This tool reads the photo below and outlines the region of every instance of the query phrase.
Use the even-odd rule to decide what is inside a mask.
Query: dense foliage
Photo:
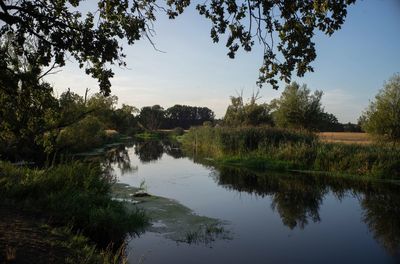
[[[346,124],[341,124],[333,114],[325,112],[321,103],[322,91],[315,91],[313,95],[306,85],[301,86],[294,82],[289,85],[287,85],[280,98],[272,100],[270,103],[258,103],[257,101],[261,98],[258,93],[252,95],[249,101],[245,103],[243,100],[243,95],[235,96],[231,96],[231,102],[226,111],[223,121],[223,125],[232,127],[268,125],[268,126],[293,129],[304,129],[312,131],[324,131],[337,132],[341,131],[356,132],[360,132],[359,126],[350,123]]]
[[[39,213],[50,219],[53,224],[62,226],[71,225],[75,230],[82,233],[100,244],[123,241],[127,233],[136,232],[147,223],[142,212],[127,212],[122,203],[111,199],[110,187],[114,180],[110,175],[102,171],[98,165],[92,164],[74,163],[41,170],[37,169],[19,168],[4,162],[0,162],[0,195],[2,203],[13,203],[18,208]]]
[[[267,103],[259,104],[256,102],[258,98],[258,94],[253,94],[249,102],[244,103],[242,94],[236,97],[231,96],[231,103],[228,107],[224,116],[223,121],[224,125],[231,126],[243,126],[274,125],[273,119],[271,113],[271,108]]]
[[[285,128],[294,128],[298,129],[301,128],[311,130],[315,130],[320,123],[322,123],[323,115],[323,109],[321,103],[322,91],[316,91],[312,94],[305,84],[301,86],[294,82],[293,84],[287,85],[280,98],[276,99],[271,102],[272,106],[275,110],[273,114],[276,125]]]
[[[175,18],[190,4],[190,0],[150,1],[120,1],[98,0],[84,6],[83,0],[63,0],[59,1],[41,0],[23,0],[17,1],[0,1],[0,38],[6,34],[15,34],[14,46],[18,51],[29,59],[33,54],[26,49],[28,40],[36,43],[37,48],[35,52],[40,66],[58,65],[63,66],[68,56],[73,57],[86,72],[99,81],[100,91],[107,96],[110,92],[110,79],[114,74],[110,68],[110,64],[125,65],[121,42],[124,38],[129,45],[144,37],[150,39],[153,33],[152,23],[156,20],[156,12],[165,12],[169,18]],[[263,64],[260,70],[259,84],[267,82],[277,89],[277,78],[289,82],[293,71],[299,76],[313,70],[310,64],[316,57],[315,45],[312,38],[317,30],[331,36],[344,23],[348,7],[356,0],[327,1],[290,1],[286,0],[270,1],[259,1],[213,0],[208,2],[196,5],[199,13],[212,22],[211,37],[214,42],[218,42],[221,35],[228,34],[226,45],[229,50],[228,54],[232,59],[241,46],[247,51],[251,50],[256,39],[261,43],[264,49]],[[0,55],[7,56],[7,52]]]
[[[369,106],[364,112],[360,119],[363,129],[371,134],[384,139],[392,141],[400,141],[400,74],[394,74],[376,96],[374,101],[371,102]]]
[[[201,107],[182,105],[175,105],[165,110],[160,105],[156,105],[152,106],[147,106],[142,108],[138,116],[139,121],[141,126],[149,130],[166,129],[170,129],[179,128],[188,129],[193,126],[203,125],[204,122],[210,122],[214,121],[214,115],[213,111],[206,107]]]
[[[162,127],[166,129],[171,129],[181,127],[179,128],[188,129],[192,126],[196,126],[203,125],[203,123],[208,121],[212,122],[214,119],[214,115],[213,111],[206,107],[201,107],[182,105],[175,105],[165,110],[165,118]]]

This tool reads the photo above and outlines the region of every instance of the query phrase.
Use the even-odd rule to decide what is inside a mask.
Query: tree
[[[114,74],[110,68],[110,63],[125,66],[123,49],[120,40],[126,39],[129,45],[143,37],[150,39],[153,32],[152,24],[156,19],[156,13],[163,10],[171,20],[181,13],[190,4],[190,0],[170,0],[160,3],[154,0],[135,0],[129,1],[97,0],[96,10],[83,13],[80,9],[83,0],[17,0],[0,1],[0,36],[11,33],[15,36],[14,45],[18,51],[29,59],[31,55],[26,48],[27,41],[32,40],[36,43],[38,60],[41,66],[57,65],[64,66],[67,55],[73,57],[87,73],[98,80],[101,92],[107,96],[110,92],[110,79]],[[335,1],[325,0],[280,0],[272,1],[250,0],[212,0],[196,6],[199,13],[212,22],[211,37],[214,42],[218,42],[221,36],[227,34],[228,57],[233,58],[240,47],[249,52],[258,40],[264,48],[263,63],[260,69],[259,84],[269,83],[277,90],[277,78],[289,82],[293,71],[299,76],[303,76],[307,71],[313,71],[311,63],[316,57],[315,45],[312,39],[317,29],[328,35],[332,35],[344,23],[348,7],[357,0],[339,0]]]
[[[210,109],[206,107],[201,107],[182,105],[175,105],[165,110],[165,118],[162,127],[168,129],[172,129],[178,127],[185,128],[183,129],[188,129],[192,126],[197,126],[201,125],[205,122],[214,120],[214,112]]]
[[[280,98],[272,101],[271,104],[275,110],[273,114],[276,125],[281,127],[288,128],[304,129],[313,130],[317,129],[319,125],[322,121],[324,112],[321,103],[322,91],[316,91],[312,94],[305,84],[301,86],[295,82],[294,82],[289,85],[287,85]]]
[[[147,106],[142,108],[139,115],[139,121],[143,127],[144,126],[147,129],[151,130],[155,130],[159,129],[164,120],[164,114],[165,116],[164,109],[159,105],[156,105],[152,106]]]
[[[321,112],[321,119],[319,123],[318,123],[316,127],[318,131],[325,132],[338,132],[343,131],[343,125],[339,123],[337,117],[334,115],[330,113],[323,112],[322,114]]]
[[[400,141],[400,74],[398,73],[390,78],[388,82],[385,83],[383,88],[377,94],[374,101],[371,102],[360,118],[360,123],[365,131],[371,134],[384,139],[392,141]]]
[[[134,115],[134,114],[139,112],[139,111],[136,107],[124,104],[123,103],[122,107],[114,111],[113,117],[113,121],[115,125],[115,129],[120,132],[126,134],[130,134],[134,132],[134,131],[138,129],[137,124],[137,119]]]
[[[43,152],[43,147],[40,143],[43,139],[43,135],[55,121],[56,117],[55,113],[58,109],[58,102],[53,96],[53,88],[47,83],[40,81],[42,74],[41,69],[34,64],[29,64],[18,54],[14,48],[10,46],[10,40],[6,39],[1,42],[0,49],[0,143],[0,157],[4,159],[14,160],[28,159],[32,157],[40,159]],[[31,60],[36,60],[32,56]]]
[[[271,114],[269,105],[265,103],[259,104],[255,101],[259,100],[258,93],[252,95],[251,99],[248,103],[244,103],[242,94],[236,97],[231,96],[231,103],[228,107],[223,120],[225,125],[232,126],[244,126],[249,125],[254,126],[263,125],[274,125]]]
[[[116,105],[118,101],[118,97],[116,96],[107,96],[107,97],[99,93],[96,93],[88,99],[87,104],[87,106],[92,115],[96,116],[107,128],[115,128],[116,126],[114,122],[113,121],[113,117],[116,109]]]

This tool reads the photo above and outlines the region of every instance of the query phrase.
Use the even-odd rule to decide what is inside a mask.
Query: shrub
[[[83,119],[77,123],[66,128],[61,131],[57,139],[57,144],[58,148],[63,149],[67,149],[71,152],[78,152],[83,151],[100,146],[106,141],[106,136],[105,127],[101,121],[96,117],[92,116],[88,116]]]
[[[18,168],[8,163],[0,162],[0,197],[3,202],[10,201],[24,209],[34,211],[51,219],[55,225],[72,225],[74,229],[81,232],[97,243],[107,245],[110,241],[121,242],[125,237],[127,233],[136,233],[145,225],[147,220],[142,211],[136,211],[130,212],[126,211],[123,203],[111,199],[110,188],[114,181],[114,178],[103,172],[99,165],[75,162],[70,164],[60,165],[52,168],[40,170],[38,169]]]

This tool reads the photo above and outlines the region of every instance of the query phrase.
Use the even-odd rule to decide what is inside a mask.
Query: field
[[[320,138],[323,142],[336,143],[359,144],[371,144],[372,142],[372,138],[371,140],[370,136],[366,133],[346,132],[322,132],[318,134]]]

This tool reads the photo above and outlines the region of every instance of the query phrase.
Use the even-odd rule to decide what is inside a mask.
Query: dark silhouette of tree
[[[35,65],[27,64],[9,44],[8,40],[0,44],[0,141],[0,156],[2,159],[17,160],[24,159],[29,156],[32,157],[41,158],[44,153],[44,148],[42,144],[37,144],[37,142],[43,142],[43,132],[45,132],[48,126],[53,124],[56,117],[55,113],[58,109],[58,102],[53,96],[53,89],[50,84],[44,82],[40,82],[40,77],[42,73],[41,69]]]
[[[300,77],[309,71],[313,71],[311,63],[316,57],[315,45],[312,39],[317,29],[328,35],[332,35],[344,23],[348,6],[356,2],[355,0],[323,1],[305,0],[283,0],[271,1],[249,0],[244,1],[228,0],[211,0],[197,6],[199,13],[212,22],[211,37],[214,42],[218,42],[221,35],[228,34],[226,45],[229,50],[228,55],[232,59],[241,46],[246,51],[250,51],[254,45],[255,40],[262,44],[264,50],[263,63],[260,70],[259,84],[268,83],[277,89],[277,78],[289,84],[293,71]]]
[[[95,9],[85,13],[81,11],[82,0],[62,0],[58,1],[46,0],[1,0],[0,5],[0,37],[12,33],[15,38],[13,44],[20,54],[30,59],[32,54],[25,46],[30,39],[36,46],[37,62],[39,66],[63,66],[67,57],[74,58],[85,72],[98,80],[101,92],[107,96],[110,92],[110,79],[114,74],[110,68],[111,64],[125,66],[123,49],[120,40],[125,39],[129,45],[144,37],[150,40],[153,33],[152,23],[156,20],[156,12],[163,11],[171,20],[181,13],[190,4],[190,0],[149,1],[139,0],[128,1],[96,0]],[[317,29],[330,36],[341,27],[347,14],[347,9],[355,0],[324,1],[304,0],[283,0],[271,1],[249,0],[245,1],[227,0],[212,0],[197,6],[199,13],[212,22],[211,37],[214,42],[218,42],[221,35],[227,34],[228,57],[233,58],[241,46],[246,51],[250,51],[256,40],[260,42],[264,49],[263,61],[260,71],[259,84],[268,83],[277,89],[277,78],[289,82],[293,71],[299,76],[303,76],[307,71],[313,71],[311,63],[316,57],[315,45],[312,39]],[[2,56],[8,56],[5,52]]]
[[[159,129],[164,120],[165,112],[164,114],[164,109],[159,105],[155,105],[153,106],[147,106],[142,108],[139,115],[139,121],[142,126],[147,129],[151,130],[155,130]]]
[[[324,132],[338,132],[343,131],[343,125],[339,123],[337,117],[334,115],[330,113],[323,112],[321,115],[321,117],[320,122],[316,125],[316,129],[319,131]]]
[[[205,122],[209,121],[212,122],[215,116],[213,111],[206,107],[200,107],[181,105],[175,105],[169,108],[165,112],[165,119],[163,124],[163,128],[168,129],[172,129],[178,127],[180,127],[184,129],[188,129],[192,126],[197,126],[201,125]]]

